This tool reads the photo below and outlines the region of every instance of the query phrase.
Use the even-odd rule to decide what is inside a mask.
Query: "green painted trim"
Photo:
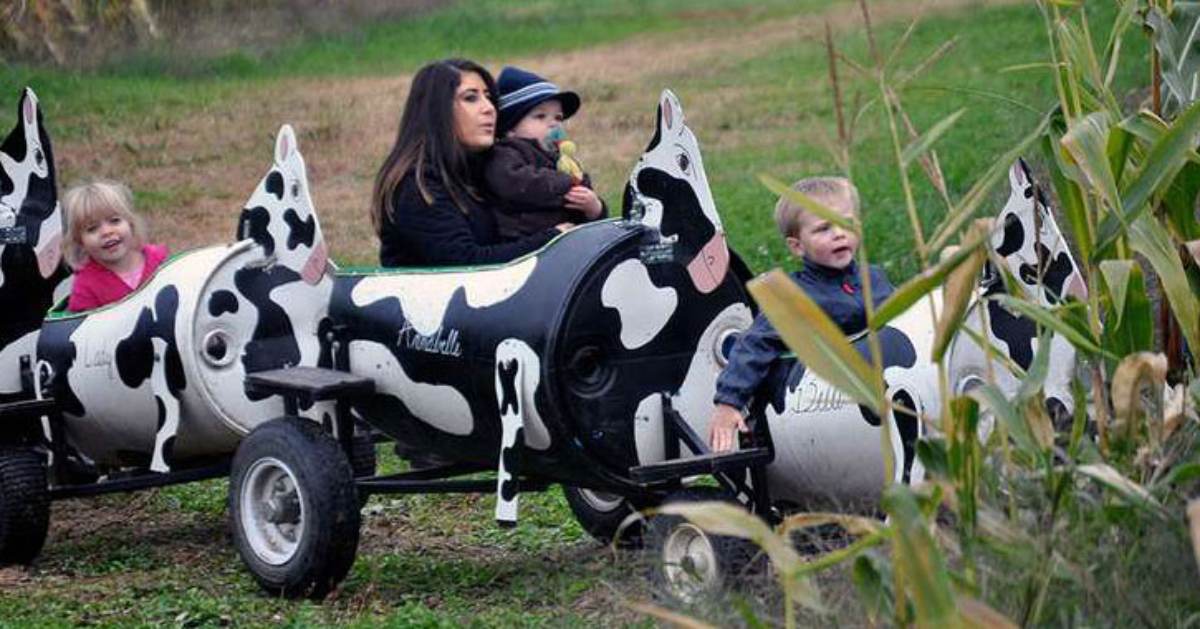
[[[535,257],[541,254],[554,244],[558,243],[566,233],[560,233],[541,247],[508,262],[479,265],[447,266],[437,267],[393,267],[371,266],[356,266],[338,267],[336,276],[357,276],[390,275],[399,273],[410,274],[436,274],[473,272],[497,269],[518,264],[531,257]],[[614,223],[625,220],[618,216],[595,221],[581,225],[580,228],[603,223]]]
[[[198,249],[189,249],[176,253],[170,254],[158,267],[148,280],[138,288],[117,301],[89,310],[78,312],[67,311],[66,307],[69,299],[69,295],[53,305],[46,313],[43,321],[55,321],[81,317],[116,307],[141,292],[163,269],[185,255]]]

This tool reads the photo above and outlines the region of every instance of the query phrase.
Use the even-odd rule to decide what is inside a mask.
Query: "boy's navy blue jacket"
[[[752,398],[778,358],[789,350],[764,313],[759,313],[747,331],[741,334],[730,353],[729,361],[717,380],[714,402],[728,405],[738,409],[747,409]],[[792,279],[815,301],[846,334],[854,334],[866,328],[866,313],[859,273],[855,261],[843,270],[818,265],[805,259],[803,270],[791,273]],[[893,292],[893,287],[879,268],[872,265],[870,272],[873,303],[876,307]]]

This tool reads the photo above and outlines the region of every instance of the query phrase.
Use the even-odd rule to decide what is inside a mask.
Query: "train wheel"
[[[598,541],[606,545],[613,543],[615,538],[619,545],[636,547],[642,545],[643,529],[641,520],[635,520],[623,529],[621,527],[627,517],[639,511],[637,504],[629,498],[616,494],[589,489],[564,486],[564,493],[569,507],[585,531]],[[616,539],[619,532],[620,538]]]
[[[229,503],[235,547],[250,571],[262,587],[272,594],[292,598],[306,597],[322,598],[344,578],[354,561],[360,534],[359,504],[350,463],[336,441],[316,423],[301,418],[287,417],[273,420],[258,427],[242,441],[233,459],[229,492]]]
[[[662,514],[653,517],[648,521],[647,544],[653,554],[653,582],[671,596],[686,603],[695,602],[703,596],[723,589],[737,578],[757,567],[751,563],[760,555],[758,547],[748,540],[709,533],[681,516]],[[686,488],[667,497],[663,504],[686,502],[715,501],[735,502],[733,498],[722,489],[711,487]]]
[[[0,448],[0,566],[12,564],[28,564],[38,556],[45,542],[49,525],[50,505],[46,469],[43,456],[31,448]]]

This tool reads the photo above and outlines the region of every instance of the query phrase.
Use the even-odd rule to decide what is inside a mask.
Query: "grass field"
[[[409,22],[373,25],[351,35],[302,42],[265,54],[232,53],[193,65],[160,53],[87,75],[11,66],[0,69],[0,94],[13,99],[25,83],[36,88],[46,111],[62,184],[98,174],[129,181],[159,240],[179,249],[228,239],[238,211],[269,163],[273,133],[283,121],[297,126],[323,228],[339,263],[372,264],[377,250],[365,215],[371,180],[391,140],[410,73],[429,59],[458,54],[476,57],[495,70],[508,61],[536,70],[582,93],[585,108],[570,127],[604,197],[617,201],[625,175],[651,134],[655,97],[664,86],[677,91],[703,148],[707,173],[733,245],[757,271],[789,264],[768,214],[775,199],[756,179],[763,172],[785,180],[838,170],[828,146],[836,134],[821,31],[825,18],[832,23],[838,47],[853,59],[866,60],[867,44],[856,3],[772,0],[606,0],[528,3],[488,0],[460,3]],[[491,523],[491,497],[374,498],[369,507],[358,561],[343,588],[324,605],[275,600],[262,596],[228,544],[224,510],[225,482],[216,481],[157,491],[59,503],[44,557],[32,571],[0,570],[0,625],[238,625],[544,626],[651,624],[624,604],[652,597],[640,556],[600,548],[573,522],[559,492],[523,497],[521,526],[500,531]],[[954,51],[911,84],[902,95],[916,125],[924,129],[956,109],[968,111],[938,145],[952,198],[969,188],[978,174],[1031,130],[1054,99],[1045,69],[1005,71],[1046,59],[1041,17],[1031,2],[946,0],[932,3],[895,66],[904,71],[954,37]],[[865,204],[866,248],[897,284],[918,268],[881,109],[876,105],[857,121],[850,163]],[[899,39],[921,3],[873,2],[880,45],[886,48]],[[701,610],[718,623],[740,622],[745,608],[769,617],[779,611],[737,594],[730,603]],[[1144,44],[1130,40],[1118,82],[1129,90],[1140,85]],[[872,78],[856,76],[842,65],[847,102],[868,104],[877,92]],[[917,187],[918,204],[930,225],[946,210],[930,186]],[[838,603],[844,624],[859,620],[848,597]],[[1096,6],[1097,32],[1112,17]],[[0,126],[11,126],[14,112],[5,104]]]

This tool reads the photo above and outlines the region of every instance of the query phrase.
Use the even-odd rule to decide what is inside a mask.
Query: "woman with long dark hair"
[[[562,225],[510,242],[500,242],[493,209],[486,206],[481,186],[480,159],[494,144],[496,123],[495,83],[491,75],[476,63],[461,59],[448,59],[428,64],[414,76],[395,142],[375,179],[371,220],[381,240],[380,261],[383,266],[461,265],[505,262],[538,248],[571,225]]]

